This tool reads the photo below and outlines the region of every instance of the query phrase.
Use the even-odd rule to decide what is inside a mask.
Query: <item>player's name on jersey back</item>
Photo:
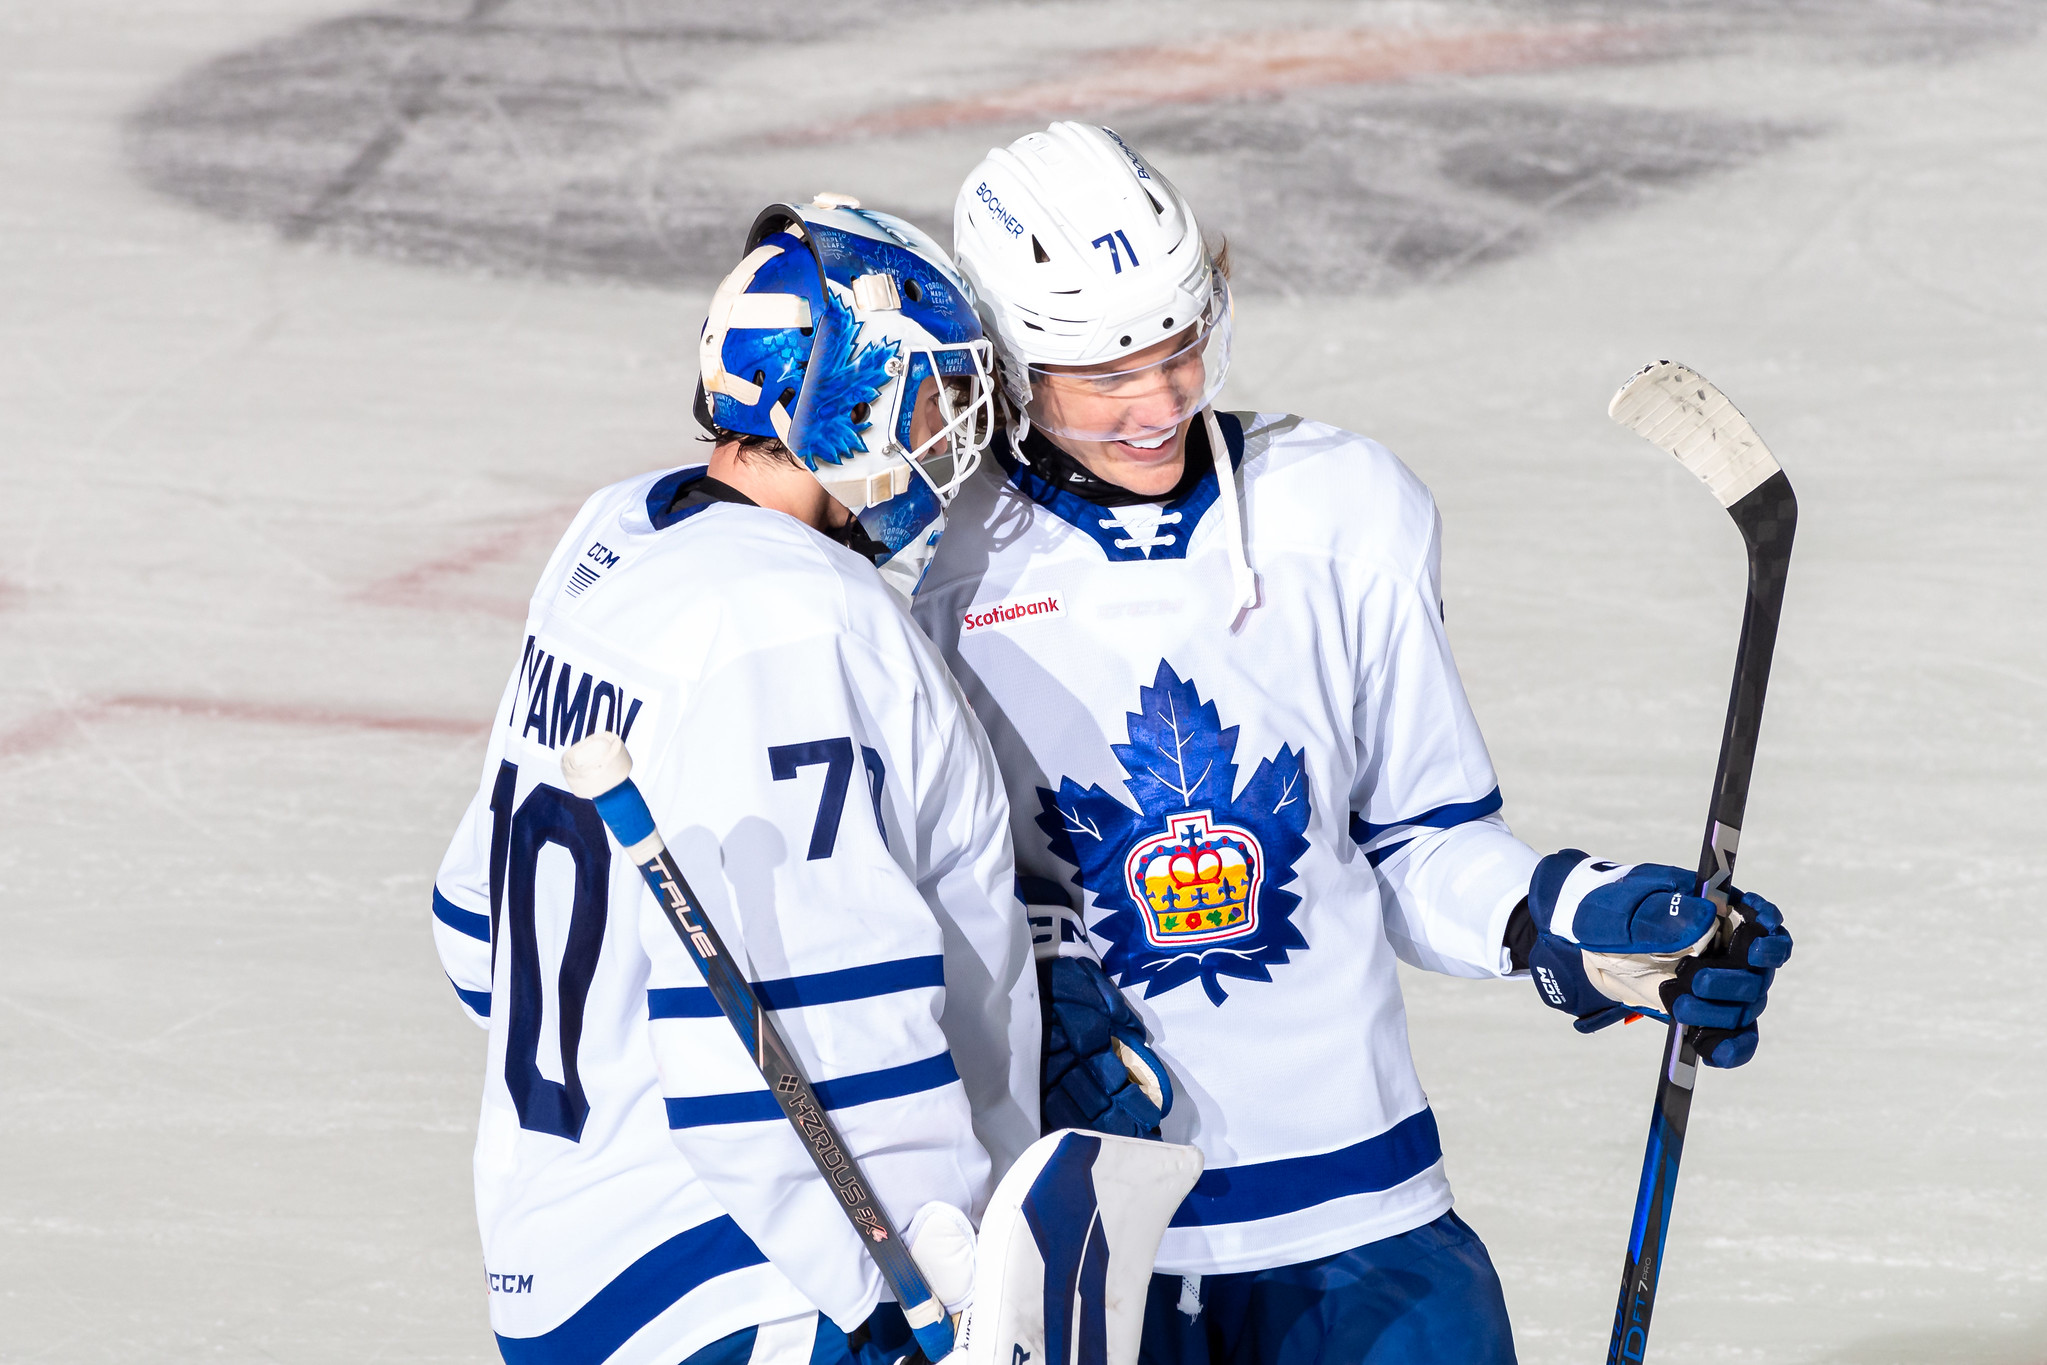
[[[570,744],[600,730],[614,732],[623,740],[628,739],[644,701],[628,694],[624,687],[602,677],[528,636],[506,724],[520,737],[550,749]]]

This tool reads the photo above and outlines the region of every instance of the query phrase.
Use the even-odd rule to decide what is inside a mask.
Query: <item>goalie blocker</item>
[[[1069,1129],[1044,1137],[1028,1148],[997,1186],[980,1229],[973,1300],[960,1327],[957,1365],[1132,1365],[1137,1359],[1149,1283],[1160,1237],[1201,1172],[1204,1158],[1194,1147]]]

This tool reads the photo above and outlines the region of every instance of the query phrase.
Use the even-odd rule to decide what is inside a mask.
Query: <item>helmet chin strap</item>
[[[1259,604],[1260,592],[1259,579],[1247,560],[1236,472],[1212,405],[1202,411],[1217,480],[1231,573],[1232,595],[1225,622],[1233,633],[1240,628],[1248,612]]]

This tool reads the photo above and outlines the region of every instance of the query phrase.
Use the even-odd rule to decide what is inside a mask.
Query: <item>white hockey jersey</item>
[[[1037,1135],[1040,1022],[1028,931],[1015,897],[1005,800],[986,740],[937,655],[869,564],[781,512],[702,501],[667,510],[698,467],[632,480],[594,495],[559,544],[530,603],[526,644],[498,712],[479,790],[441,866],[433,900],[437,947],[462,1003],[490,1032],[474,1173],[493,1325],[507,1361],[671,1364],[728,1332],[820,1310],[851,1332],[886,1293],[877,1271],[640,877],[588,803],[568,795],[559,768],[563,747],[600,727],[626,740],[638,782],[677,861],[795,1051],[889,1214],[904,1227],[928,1200],[978,1215],[995,1179]]]
[[[1445,637],[1439,587],[1439,523],[1429,491],[1389,452],[1370,440],[1288,415],[1220,415],[1242,481],[1245,546],[1263,591],[1237,633],[1229,631],[1230,563],[1214,473],[1172,504],[1104,509],[1007,462],[985,468],[956,501],[914,613],[952,663],[991,739],[1008,787],[1019,872],[1030,901],[1072,899],[1104,964],[1143,1018],[1178,1092],[1163,1135],[1201,1147],[1208,1167],[1164,1237],[1158,1268],[1175,1273],[1224,1273],[1295,1263],[1399,1233],[1435,1219],[1451,1205],[1435,1123],[1411,1061],[1395,960],[1473,978],[1506,975],[1503,931],[1538,858],[1501,822],[1498,786]]]

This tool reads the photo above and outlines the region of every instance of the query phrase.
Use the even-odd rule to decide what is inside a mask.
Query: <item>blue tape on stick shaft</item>
[[[602,819],[622,846],[631,848],[652,834],[655,828],[649,807],[634,782],[629,777],[613,789],[595,798],[594,802]]]
[[[914,1328],[913,1333],[928,1361],[943,1361],[955,1348],[955,1337],[949,1318],[942,1314],[938,1322],[922,1327]]]

